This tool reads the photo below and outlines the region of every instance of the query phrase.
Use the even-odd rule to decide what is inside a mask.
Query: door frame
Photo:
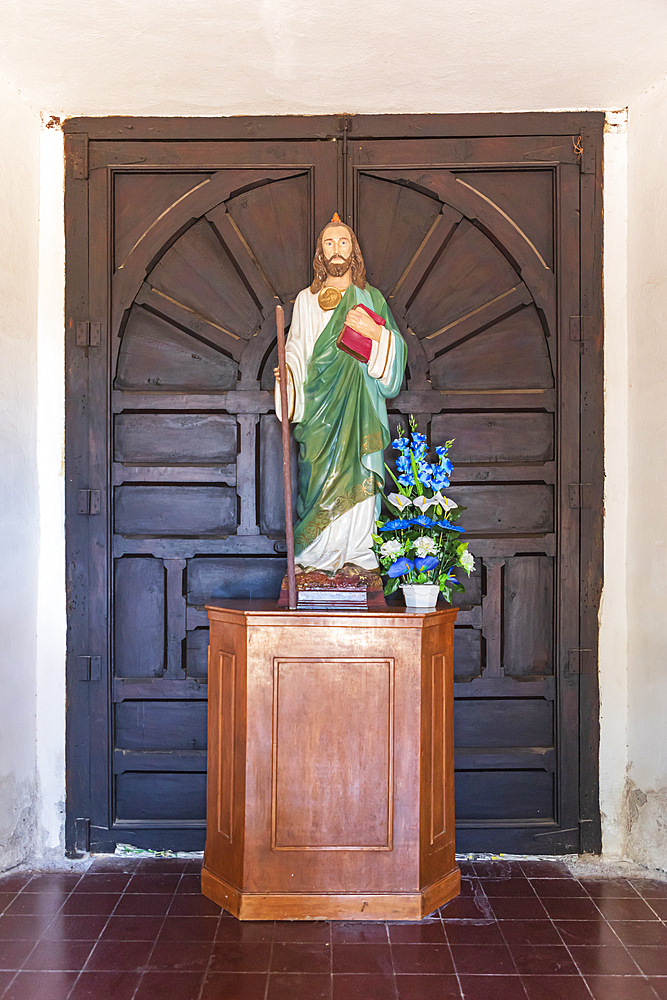
[[[341,141],[344,153],[354,139],[465,138],[488,136],[566,135],[579,137],[580,185],[580,316],[570,318],[570,338],[579,341],[581,355],[580,394],[580,485],[571,499],[580,516],[579,648],[570,659],[570,670],[579,677],[579,836],[581,852],[600,853],[599,754],[598,615],[603,578],[603,433],[602,164],[604,116],[602,112],[555,113],[538,112],[518,114],[386,115],[356,115],[208,118],[72,118],[65,121],[66,325],[66,555],[68,596],[66,754],[67,800],[66,845],[69,856],[87,851],[90,841],[88,801],[94,776],[90,769],[89,720],[93,705],[88,680],[98,669],[94,650],[103,638],[91,631],[85,596],[89,570],[84,557],[90,550],[90,518],[80,515],[97,502],[91,486],[97,481],[94,457],[89,456],[83,418],[84,407],[105,406],[105,400],[86,397],[89,352],[94,349],[95,329],[90,323],[88,272],[88,147],[90,141],[323,139]],[[338,188],[344,199],[348,171],[342,168]]]

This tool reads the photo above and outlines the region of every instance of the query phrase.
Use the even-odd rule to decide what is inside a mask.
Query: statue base
[[[306,569],[296,573],[297,601],[297,609],[302,610],[309,609],[318,610],[329,609],[361,610],[386,607],[384,588],[380,574],[377,570],[367,570],[347,563],[342,569],[332,574],[316,569]],[[288,596],[287,575],[282,582],[278,607],[288,607]]]

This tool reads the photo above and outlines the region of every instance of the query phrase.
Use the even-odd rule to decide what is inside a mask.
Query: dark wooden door
[[[456,477],[450,495],[469,506],[465,521],[478,566],[461,602],[456,649],[457,849],[550,852],[579,850],[583,772],[595,827],[594,740],[579,725],[582,692],[595,707],[595,688],[581,686],[581,608],[580,410],[582,362],[580,275],[594,260],[581,261],[582,164],[580,126],[559,116],[562,133],[487,137],[441,134],[409,139],[415,119],[237,120],[226,142],[223,125],[199,123],[200,139],[182,123],[70,124],[68,295],[71,327],[68,448],[70,609],[70,844],[103,849],[120,840],[152,847],[202,847],[205,819],[207,627],[203,606],[208,598],[275,596],[285,565],[279,428],[272,405],[276,301],[290,311],[295,294],[309,283],[314,236],[335,210],[344,212],[359,234],[371,282],[384,292],[408,342],[409,358],[405,389],[392,405],[392,421],[413,412],[435,443],[453,436]]]

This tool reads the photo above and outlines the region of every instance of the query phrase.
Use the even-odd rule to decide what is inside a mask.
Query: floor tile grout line
[[[211,948],[207,964],[205,969],[197,996],[197,1000],[201,999],[208,978],[213,960],[213,954],[222,918],[222,909],[218,916],[215,934],[211,942]]]
[[[22,970],[23,966],[22,967],[14,971],[14,974],[2,993],[2,997],[7,993],[9,989],[13,984],[19,974]],[[37,946],[42,937],[36,938],[33,947],[24,958],[24,965]],[[34,873],[16,894],[14,898],[18,898],[35,876]],[[68,891],[63,900],[62,907],[73,891],[74,887]],[[48,924],[46,929],[51,926],[51,924],[55,919],[57,912],[53,917],[52,921]],[[30,895],[28,892],[26,895]],[[7,971],[13,971],[12,969]]]
[[[124,888],[121,892],[116,903],[109,914],[89,953],[85,963],[79,971],[70,990],[67,995],[67,999],[71,996],[82,974],[85,970],[90,958],[97,946],[101,941],[105,931],[121,900],[125,895],[135,873],[120,872],[117,874],[128,874],[129,876]],[[136,988],[132,995],[133,998],[136,993]],[[99,874],[111,874],[107,872]]]
[[[592,991],[577,963],[570,949],[570,945],[564,938],[555,922],[554,918],[549,913],[549,919],[552,926],[558,936],[561,940],[563,945],[566,949],[571,960],[579,976],[583,982],[586,989],[591,996],[593,996]]]
[[[528,1000],[528,993],[523,981],[523,977],[520,973],[509,943],[506,938],[503,929],[501,920],[496,919],[496,924],[504,943],[508,950],[518,978],[527,1000]]]
[[[79,970],[70,990],[67,995],[68,999],[72,994],[76,985],[81,977],[81,974],[88,964],[90,957],[99,944],[112,916],[116,912],[116,908],[127,891],[127,888],[131,881],[133,876],[130,874],[123,890],[116,901],[116,904],[108,915],[104,923],[104,926],[96,938],[93,946],[88,953],[88,957]],[[128,872],[121,872],[118,874],[128,875]],[[110,874],[106,872],[103,874]],[[81,879],[79,879],[78,885]]]
[[[460,995],[463,1000],[464,994],[459,972],[457,970],[452,949],[451,943],[449,939],[442,914],[441,908],[439,911],[444,937],[449,950],[450,958],[456,979]]]
[[[639,975],[648,981],[649,977],[645,974],[630,952],[627,945],[613,927],[607,917],[602,910],[597,904],[596,900],[592,899],[603,919],[606,925],[619,941],[620,946],[625,950],[630,959],[637,967]]]
[[[389,922],[385,920],[384,925],[389,947],[389,952],[392,971],[392,977],[395,997],[398,998],[398,983],[396,977],[396,971],[393,952],[393,944],[390,933]]]
[[[75,884],[65,895],[60,909],[53,914],[51,920],[43,930],[42,934],[35,938],[33,946],[24,958],[20,968],[15,971],[14,975],[3,991],[3,997],[13,984],[20,972],[25,971],[34,971],[32,970],[25,970],[25,964],[43,939],[43,935],[50,927],[58,915],[80,881],[83,875],[80,875]],[[15,894],[15,898],[22,894],[35,877],[37,873],[32,875],[21,889]],[[74,987],[74,982],[67,994],[68,997]],[[76,983],[81,970],[79,970],[75,978]],[[60,971],[58,970],[44,970],[47,971]],[[24,895],[31,895],[29,892]],[[35,895],[40,895],[40,893],[35,893]],[[69,970],[61,970],[64,971],[71,971]],[[70,970],[75,972],[77,970]],[[93,943],[91,950],[94,946]]]
[[[275,942],[276,922],[274,919],[271,940],[271,944],[269,956],[269,961],[264,993],[264,1000],[268,1000],[269,990],[270,986],[274,947]]]
[[[12,984],[20,972],[25,971],[31,971],[29,970],[25,970],[25,964],[33,953],[37,948],[39,944],[42,939],[40,935],[40,937],[36,938],[33,946],[25,957],[21,966],[16,972],[16,973],[12,980]],[[80,876],[76,883],[68,892],[66,898],[67,900],[71,895],[83,876]],[[34,879],[34,875],[19,892],[18,895],[26,888],[29,883]],[[54,921],[52,920],[48,926]],[[67,995],[69,996],[70,990]],[[78,979],[78,973],[76,977]],[[5,989],[5,994],[7,991]],[[64,903],[66,900],[63,903],[64,906]],[[80,969],[79,972],[80,975]]]
[[[172,904],[178,891],[178,886],[182,880],[183,874],[181,871],[178,883],[171,894],[171,897],[164,913],[160,927],[155,935],[152,947],[149,952],[143,971],[141,971],[137,985],[132,995],[132,1000],[136,997],[145,976],[160,935],[165,925]],[[211,955],[209,958],[209,964],[212,956],[212,946],[211,948]],[[138,871],[136,874],[145,874]],[[132,879],[127,884],[129,887]],[[217,926],[216,928],[216,936],[217,934]],[[216,939],[214,935],[213,941]]]

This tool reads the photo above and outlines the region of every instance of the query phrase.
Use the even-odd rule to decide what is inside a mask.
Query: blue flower
[[[425,515],[421,515],[410,519],[410,525],[418,525],[427,528],[433,526],[435,522],[430,518]]]
[[[405,455],[400,455],[396,460],[396,466],[397,470],[401,473],[405,473],[411,470],[411,463],[409,458]]]
[[[387,573],[389,577],[395,578],[408,573],[411,572],[414,567],[413,562],[405,557],[402,557],[397,560],[388,568]]]
[[[433,555],[429,555],[423,558],[416,558],[414,561],[414,565],[418,572],[427,572],[435,568],[438,564],[438,558]]]
[[[452,463],[448,457],[441,461],[441,468],[443,468],[445,472],[448,476],[452,473],[454,467]]]
[[[418,431],[413,431],[411,435],[412,441],[414,445],[426,442],[426,435],[422,433],[416,432]]]
[[[392,442],[392,448],[399,451],[404,452],[408,450],[409,446],[409,442],[408,438],[404,437],[399,437]]]
[[[405,487],[409,487],[414,486],[414,480],[413,476],[411,472],[406,472],[399,476],[397,480],[400,485]]]
[[[425,442],[421,442],[413,446],[411,450],[417,460],[423,459],[427,455],[428,448]]]
[[[458,532],[465,532],[465,528],[462,527],[456,524],[454,524],[446,520],[439,520],[441,521],[434,522],[439,526],[446,529]]]
[[[380,527],[380,531],[397,530],[401,530],[409,528],[411,523],[409,520],[401,519],[395,519],[387,522]]]
[[[447,455],[449,449],[444,446],[436,446],[435,451],[438,456],[442,458]]]
[[[432,479],[432,467],[427,463],[419,463],[417,471],[417,477],[422,484],[426,486],[430,486]]]
[[[450,485],[450,481],[443,468],[439,467],[436,467],[432,476],[432,486],[435,491],[448,487]]]

